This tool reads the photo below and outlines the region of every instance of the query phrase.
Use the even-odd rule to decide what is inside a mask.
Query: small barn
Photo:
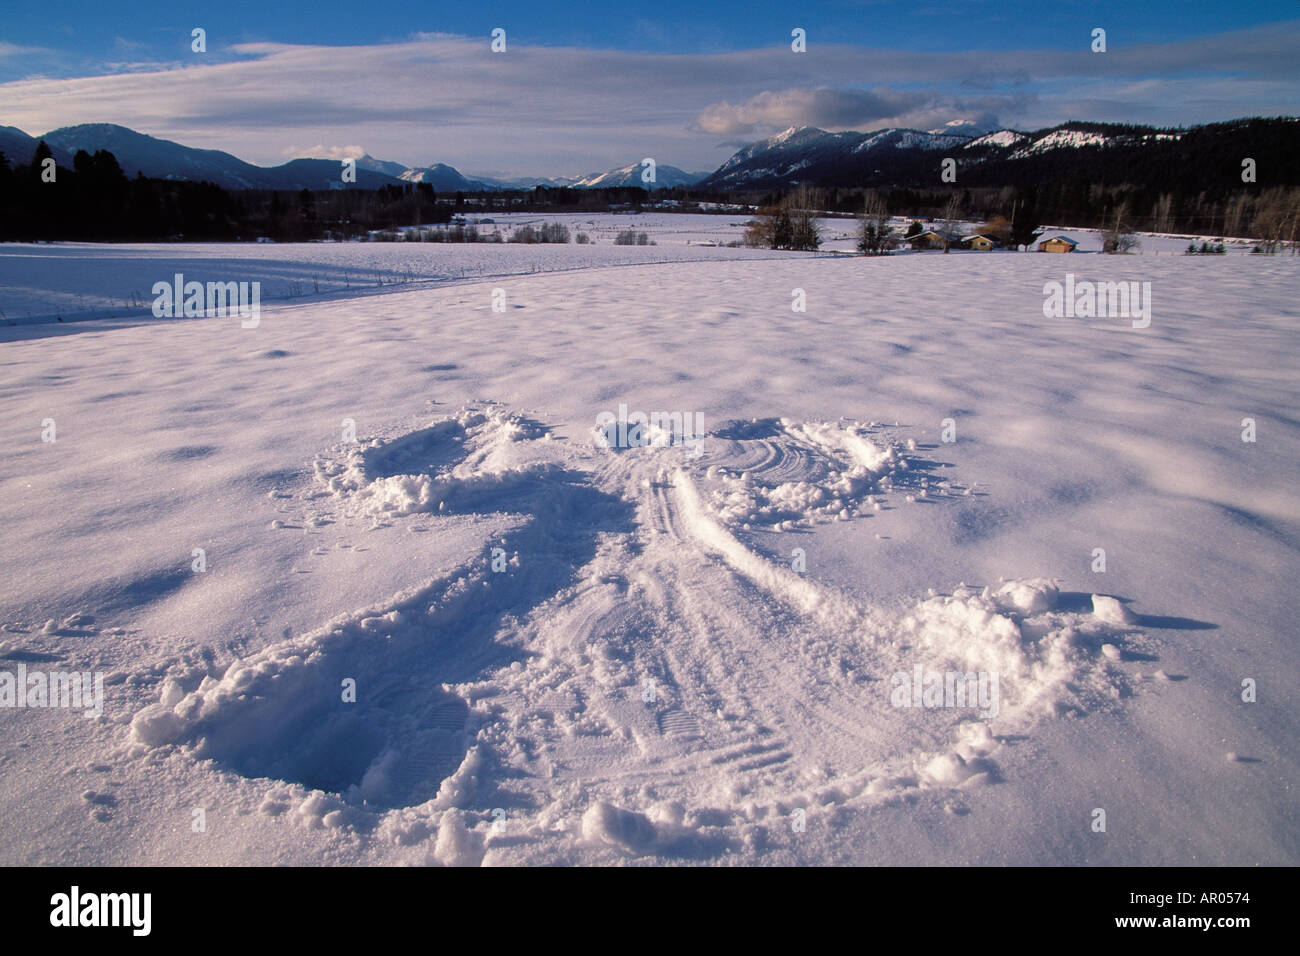
[[[1038,245],[1039,252],[1060,253],[1067,253],[1074,252],[1078,244],[1076,241],[1066,236],[1058,235],[1042,241]]]
[[[975,234],[970,236],[964,237],[962,241],[971,249],[977,251],[989,251],[995,248],[1000,244],[996,237],[991,236],[984,234]]]

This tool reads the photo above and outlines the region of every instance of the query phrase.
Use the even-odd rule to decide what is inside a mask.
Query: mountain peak
[[[961,135],[976,138],[983,136],[991,131],[986,125],[960,119],[949,121],[939,128],[928,130],[931,135]]]
[[[766,142],[773,146],[779,145],[794,140],[816,135],[825,135],[825,131],[815,127],[806,126],[792,126],[781,132],[769,138]]]

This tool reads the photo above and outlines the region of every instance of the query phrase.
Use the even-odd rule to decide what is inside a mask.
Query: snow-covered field
[[[1298,864],[1296,590],[1300,538],[1297,258],[1254,256],[808,255],[703,246],[706,227],[664,214],[647,247],[478,245],[0,246],[5,461],[0,470],[0,670],[102,672],[103,716],[63,708],[0,706],[0,863],[851,863]],[[233,317],[159,321],[149,316],[150,287],[179,271],[191,279],[267,282],[256,329]],[[1080,280],[1150,282],[1150,327],[1122,318],[1044,318],[1044,285],[1071,272]],[[620,406],[702,424],[703,442],[610,449]],[[915,677],[979,674],[979,701],[909,700]]]
[[[0,256],[0,326],[93,319],[134,320],[150,313],[153,284],[181,273],[187,281],[258,281],[263,301],[308,300],[390,293],[394,288],[621,265],[763,258],[769,253],[727,245],[743,241],[748,215],[648,213],[550,214],[495,213],[466,219],[486,236],[496,232],[507,238],[518,228],[556,222],[590,238],[590,244],[492,244],[490,252],[474,244],[395,242],[292,244],[177,243],[169,245],[68,243],[7,245]],[[818,219],[823,253],[854,254],[857,241],[857,221],[845,218]],[[1190,239],[1216,241],[1216,237],[1144,236],[1136,255],[1181,256]],[[1099,252],[1103,241],[1096,230],[1050,229],[1043,236],[1065,233],[1079,242],[1079,252]],[[615,237],[629,230],[646,233],[654,245],[615,246]],[[1230,240],[1228,254],[1247,254],[1250,243]],[[892,222],[901,237],[910,221],[899,217]],[[979,223],[961,223],[960,232],[975,233]],[[954,248],[950,255],[990,255]],[[69,256],[75,256],[76,268],[68,268]],[[912,254],[904,247],[896,256]]]

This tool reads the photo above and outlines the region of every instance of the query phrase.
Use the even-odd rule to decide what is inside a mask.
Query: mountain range
[[[341,187],[339,160],[299,158],[274,167],[255,166],[221,150],[199,149],[147,135],[115,124],[85,124],[60,128],[36,138],[15,127],[0,127],[0,152],[13,163],[29,163],[41,139],[47,143],[58,165],[71,166],[76,151],[110,150],[128,177],[140,172],[151,178],[198,181],[203,179],[227,189],[317,190]],[[364,155],[357,159],[357,185],[368,189],[396,183],[429,183],[437,193],[469,192],[505,189],[530,189],[536,186],[586,188],[642,185],[640,163],[571,178],[468,179],[452,166],[437,163],[424,167],[413,167]],[[707,176],[707,172],[689,173],[670,165],[657,165],[655,188],[689,185]]]
[[[930,187],[939,185],[942,159],[955,159],[960,185],[1024,184],[1081,177],[1086,181],[1124,181],[1158,185],[1175,172],[1221,170],[1224,175],[1240,173],[1242,157],[1254,157],[1262,166],[1265,156],[1279,183],[1295,185],[1300,173],[1293,158],[1300,147],[1300,120],[1292,116],[1274,119],[1247,119],[1175,129],[1087,122],[1070,122],[1032,132],[1001,129],[974,135],[975,131],[887,129],[871,132],[829,132],[811,127],[792,128],[743,148],[695,186],[711,190],[782,189],[801,184],[829,187],[893,186]]]
[[[1242,156],[1272,170],[1274,184],[1300,184],[1300,172],[1293,158],[1300,150],[1300,118],[1281,117],[1274,119],[1246,119],[1174,129],[1074,121],[1038,131],[984,130],[959,123],[931,131],[891,128],[868,132],[829,132],[813,127],[796,127],[743,147],[712,173],[689,173],[671,165],[657,164],[654,188],[692,186],[712,191],[779,190],[802,184],[829,187],[891,186],[926,187],[939,185],[941,160],[955,159],[962,185],[1023,184],[1083,177],[1087,181],[1122,181],[1165,188],[1173,175],[1192,184],[1206,170],[1239,168]],[[296,159],[274,167],[254,166],[224,151],[192,148],[111,124],[87,124],[56,129],[42,136],[60,165],[70,165],[76,150],[112,152],[127,176],[209,181],[228,189],[314,190],[341,187],[339,160]],[[429,183],[440,193],[547,187],[588,188],[642,186],[640,162],[575,178],[469,178],[444,163],[415,168],[365,155],[357,160],[357,185],[365,188],[404,183]],[[12,162],[29,162],[39,140],[14,127],[0,127],[0,151]]]

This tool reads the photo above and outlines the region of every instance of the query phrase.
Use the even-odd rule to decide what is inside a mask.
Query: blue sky
[[[66,51],[90,63],[121,59],[118,39],[141,44],[156,56],[171,57],[189,49],[185,37],[192,26],[202,25],[228,42],[267,41],[347,45],[391,42],[418,32],[482,35],[502,25],[522,43],[697,53],[741,50],[773,44],[788,34],[792,24],[802,26],[820,41],[917,50],[1045,48],[1064,50],[1076,44],[1078,31],[1105,26],[1131,44],[1169,41],[1300,17],[1295,0],[1218,1],[1138,0],[1087,2],[1079,0],[835,0],[812,3],[657,0],[652,3],[590,2],[419,2],[415,0],[367,0],[363,3],[314,3],[244,0],[216,3],[141,2],[92,4],[57,2],[7,2],[2,37],[11,43]]]
[[[80,122],[114,122],[191,145],[224,149],[266,165],[299,155],[347,156],[360,150],[407,164],[445,162],[480,175],[579,174],[652,157],[691,170],[714,168],[740,144],[792,125],[869,129],[892,125],[932,128],[959,121],[1033,129],[1073,118],[1175,125],[1300,111],[1300,4],[1293,0],[1250,2],[974,0],[835,0],[804,4],[709,2],[437,3],[378,0],[362,2],[76,3],[7,1],[0,31],[0,122],[35,134]],[[507,53],[490,54],[487,35],[496,26],[507,30]],[[790,29],[807,30],[807,53],[790,51]],[[207,30],[207,52],[190,51],[191,28]],[[1107,30],[1107,53],[1089,50],[1094,27]]]

